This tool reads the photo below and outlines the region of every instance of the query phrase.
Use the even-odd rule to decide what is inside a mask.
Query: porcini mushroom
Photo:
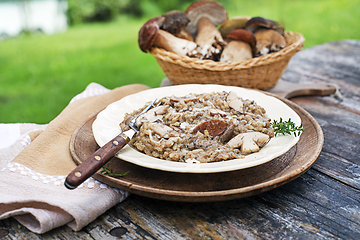
[[[188,18],[185,12],[180,11],[176,10],[174,10],[161,15],[166,18],[165,19],[161,27],[161,29],[171,33],[172,34],[177,37],[191,41],[194,41],[193,37],[190,35],[186,29],[186,27],[190,20]]]
[[[215,45],[219,44],[221,49],[222,45],[223,39],[220,32],[216,27],[223,22],[228,19],[227,12],[219,3],[211,1],[199,1],[192,4],[187,8],[186,13],[190,21],[186,28],[188,32],[192,35],[198,45],[204,49],[208,49],[215,44]]]
[[[155,17],[146,22],[142,27],[139,32],[138,40],[139,46],[142,51],[146,53],[152,46],[156,46],[172,52],[176,53],[180,55],[186,55],[190,52],[194,50],[197,46],[195,42],[190,41],[176,37],[170,33],[166,31],[160,29],[166,17]]]
[[[247,154],[260,151],[260,147],[262,147],[269,141],[270,137],[267,135],[263,133],[259,132],[249,132],[245,133],[241,133],[237,135],[226,144],[232,148],[240,148],[241,153],[246,154]]]
[[[235,29],[230,32],[227,36],[228,43],[225,47],[222,53],[220,58],[220,62],[233,62],[252,59],[256,48],[256,40],[254,34],[246,30],[242,29]]]
[[[283,36],[284,31],[284,27],[281,23],[274,21],[262,18],[263,17],[254,17],[245,24],[244,29],[253,32],[257,41],[256,52],[256,56],[261,56],[273,52],[279,51],[286,46],[286,42]]]
[[[286,42],[283,36],[278,32],[274,30],[270,29],[260,29],[256,31],[254,35],[257,41],[256,50],[256,54],[259,55],[264,55],[272,52],[276,52],[279,51],[285,47],[286,47]]]
[[[229,33],[233,30],[238,29],[242,29],[245,25],[246,22],[252,18],[248,16],[236,16],[231,18],[230,18],[223,22],[219,28],[219,30],[223,38],[225,39]]]

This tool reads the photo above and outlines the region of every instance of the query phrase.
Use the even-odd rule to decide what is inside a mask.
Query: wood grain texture
[[[315,82],[324,82],[337,84],[345,100],[340,101],[332,97],[324,97],[320,98],[314,97],[295,98],[293,101],[303,107],[315,117],[321,126],[323,130],[325,138],[325,142],[322,153],[313,168],[324,174],[359,190],[360,186],[360,147],[360,56],[360,42],[351,40],[338,42],[321,45],[299,53],[289,65],[288,71],[284,74],[283,78],[287,80],[302,83],[310,81]]]
[[[293,181],[270,191],[246,198],[220,202],[195,203],[166,201],[144,197],[133,194],[128,199],[109,210],[79,232],[73,232],[66,226],[51,231],[42,235],[37,235],[18,225],[14,219],[0,220],[0,227],[11,232],[3,239],[117,239],[109,234],[111,229],[118,228],[126,231],[121,239],[359,239],[360,233],[360,160],[359,156],[360,130],[360,41],[349,40],[324,44],[301,51],[292,58],[283,77],[284,80],[301,84],[316,83],[329,83],[338,85],[344,98],[342,102],[331,96],[313,96],[292,98],[294,102],[306,109],[317,121],[323,129],[324,137],[324,146],[318,159],[310,170]]]

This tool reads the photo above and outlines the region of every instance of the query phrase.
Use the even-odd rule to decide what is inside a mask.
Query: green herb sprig
[[[99,172],[101,173],[108,176],[116,178],[117,177],[122,177],[129,173],[129,171],[126,172],[121,174],[117,173],[115,173],[115,171],[109,167],[109,164],[105,165],[107,166],[103,166],[101,171]]]
[[[277,136],[279,134],[285,135],[287,134],[291,135],[293,133],[295,137],[298,136],[300,136],[301,133],[305,131],[305,130],[302,125],[302,123],[300,126],[296,126],[294,122],[291,121],[291,119],[290,117],[288,121],[283,121],[283,120],[281,117],[279,121],[274,120],[272,124],[273,127],[275,132],[275,136]]]

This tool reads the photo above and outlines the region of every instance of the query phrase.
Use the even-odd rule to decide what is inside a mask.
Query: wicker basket
[[[217,84],[237,86],[265,90],[274,87],[284,72],[291,57],[301,50],[305,40],[303,34],[285,31],[284,36],[288,46],[278,52],[272,53],[244,61],[230,63],[220,62],[216,62],[209,60],[202,60],[179,55],[160,48],[153,48],[149,51],[156,59],[158,63],[171,83],[175,85],[184,84]]]

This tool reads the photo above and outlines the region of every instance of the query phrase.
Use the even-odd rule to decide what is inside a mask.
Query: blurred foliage
[[[68,21],[70,25],[74,25],[85,22],[101,22],[114,20],[117,16],[121,10],[128,6],[131,0],[68,0],[68,6],[67,13]]]
[[[166,0],[151,0],[150,2],[154,3],[155,5],[159,6],[160,10],[164,13],[175,9],[185,11],[186,8],[193,2],[195,2],[195,0],[170,0],[172,1]]]
[[[196,0],[152,0],[68,0],[68,8],[67,13],[68,21],[70,25],[75,25],[80,23],[89,22],[98,22],[109,21],[114,20],[119,13],[124,14],[131,15],[137,17],[142,17],[145,15],[160,15],[165,12],[176,9],[184,10],[193,2]]]

